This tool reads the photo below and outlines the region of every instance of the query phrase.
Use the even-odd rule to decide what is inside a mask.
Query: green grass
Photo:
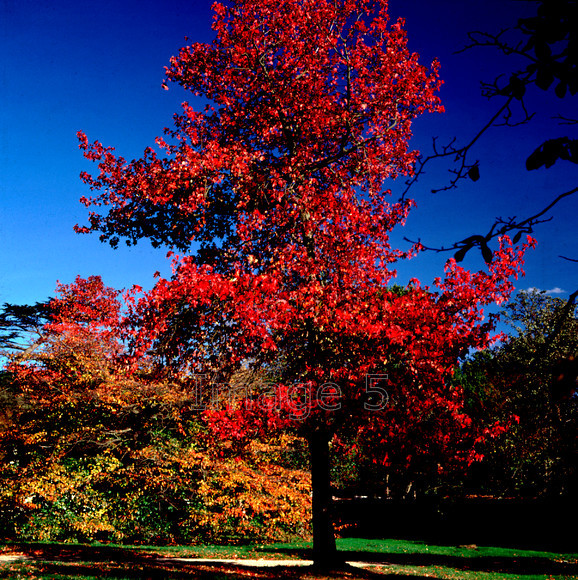
[[[68,579],[113,578],[119,579],[150,578],[175,578],[225,579],[234,580],[249,578],[268,579],[281,577],[298,580],[353,579],[433,578],[451,580],[578,580],[578,553],[565,553],[482,546],[449,546],[420,542],[396,540],[352,539],[338,539],[338,549],[346,561],[363,561],[371,565],[364,569],[347,567],[325,575],[308,568],[243,568],[231,565],[182,562],[173,558],[234,559],[309,559],[311,544],[305,543],[235,546],[181,546],[159,547],[33,543],[6,544],[0,548],[0,554],[17,553],[27,556],[27,560],[12,562],[0,562],[0,578]]]

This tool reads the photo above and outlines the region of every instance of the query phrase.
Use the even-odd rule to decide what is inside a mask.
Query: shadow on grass
[[[294,567],[290,566],[281,566],[267,567],[224,564],[217,561],[200,563],[160,558],[156,555],[142,554],[129,549],[100,547],[65,547],[58,545],[43,545],[20,546],[19,553],[26,555],[26,560],[13,563],[6,567],[0,566],[0,578],[30,577],[37,578],[77,579],[106,578],[120,580],[145,579],[162,579],[173,580],[193,578],[203,580],[243,580],[250,577],[260,580],[270,580],[280,578],[291,580],[351,580],[402,579],[425,580],[428,576],[423,576],[381,573],[352,567],[345,565],[340,569],[329,572],[322,572],[311,566]]]
[[[434,554],[398,553],[380,553],[352,550],[339,551],[340,556],[347,562],[365,562],[385,567],[378,571],[356,568],[347,565],[330,573],[322,573],[309,566],[301,567],[277,566],[273,567],[241,566],[206,561],[199,563],[124,547],[33,544],[12,544],[11,549],[25,555],[28,561],[11,564],[12,570],[24,569],[40,578],[46,577],[67,578],[96,578],[101,577],[121,579],[146,578],[154,579],[159,578],[176,579],[187,578],[235,580],[250,577],[260,579],[285,578],[298,580],[302,578],[336,579],[411,578],[427,578],[425,567],[436,566],[452,569],[458,572],[484,572],[500,574],[578,575],[578,563],[559,561],[545,557],[519,555],[508,557],[493,557],[473,554],[469,557]],[[424,567],[424,576],[387,574],[387,565]],[[301,559],[311,559],[311,554],[308,550],[279,548],[274,551],[280,556],[284,555]],[[0,570],[0,578],[10,578],[15,576],[5,575],[11,571],[4,565]]]
[[[471,555],[467,557],[435,554],[411,553],[405,554],[384,552],[380,553],[358,550],[340,550],[339,554],[345,562],[364,562],[374,564],[425,567],[433,566],[453,569],[457,571],[480,572],[510,574],[574,575],[578,575],[578,562],[572,561],[557,560],[546,557],[531,556],[522,554],[514,556],[506,556],[502,557],[478,555],[473,550]],[[312,556],[307,550],[278,548],[276,551],[281,554],[306,560]]]

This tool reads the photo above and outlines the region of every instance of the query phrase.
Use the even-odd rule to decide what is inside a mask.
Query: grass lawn
[[[578,579],[578,553],[568,554],[479,546],[442,546],[420,542],[392,540],[342,539],[337,541],[339,550],[347,562],[363,562],[363,568],[351,564],[329,574],[318,573],[309,566],[277,566],[271,567],[259,565],[241,566],[236,563],[208,562],[190,562],[187,558],[208,559],[227,559],[306,560],[310,558],[309,543],[238,546],[145,547],[99,545],[23,543],[0,546],[0,578],[77,579],[99,578],[132,579],[139,578],[178,579],[191,578],[208,579],[287,578],[296,580],[426,578],[461,580],[496,580],[500,579],[549,580]]]

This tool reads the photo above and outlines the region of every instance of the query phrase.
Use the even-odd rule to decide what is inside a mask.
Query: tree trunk
[[[337,553],[331,512],[332,496],[330,484],[329,434],[323,430],[315,430],[308,436],[311,465],[312,487],[312,513],[313,535],[313,559],[316,566],[326,569],[338,565]]]

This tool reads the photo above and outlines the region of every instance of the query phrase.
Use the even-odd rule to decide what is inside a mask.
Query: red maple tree
[[[133,299],[133,350],[138,357],[153,347],[191,372],[210,373],[220,380],[245,363],[266,367],[281,359],[273,405],[268,407],[272,421],[283,422],[276,410],[286,409],[286,419],[298,424],[309,440],[312,459],[314,558],[321,565],[335,560],[335,543],[331,526],[328,445],[334,431],[345,424],[363,429],[384,448],[389,438],[427,419],[432,427],[421,431],[438,434],[446,453],[471,457],[464,446],[452,447],[449,432],[459,435],[469,424],[461,409],[459,392],[447,386],[447,377],[468,349],[486,345],[493,320],[483,322],[483,305],[506,299],[512,288],[509,278],[520,273],[523,251],[504,237],[492,257],[488,272],[471,273],[449,260],[444,278],[425,288],[415,279],[401,291],[391,286],[397,262],[417,255],[419,244],[403,250],[390,246],[390,232],[403,224],[414,203],[411,199],[392,200],[386,181],[412,172],[418,153],[409,149],[412,121],[422,113],[443,111],[437,94],[440,84],[437,62],[428,71],[408,49],[403,20],[390,23],[385,0],[237,0],[229,7],[215,3],[214,42],[184,47],[167,68],[167,79],[210,102],[201,112],[186,102],[174,119],[174,127],[139,159],[129,162],[102,145],[78,133],[85,158],[99,163],[99,175],[82,174],[85,182],[99,194],[83,202],[96,208],[80,232],[98,231],[114,247],[122,237],[131,245],[142,238],[180,253],[173,255],[174,275],[169,279],[159,278],[153,290]],[[397,422],[385,400],[391,391],[397,399]],[[415,441],[407,460],[421,445]]]

